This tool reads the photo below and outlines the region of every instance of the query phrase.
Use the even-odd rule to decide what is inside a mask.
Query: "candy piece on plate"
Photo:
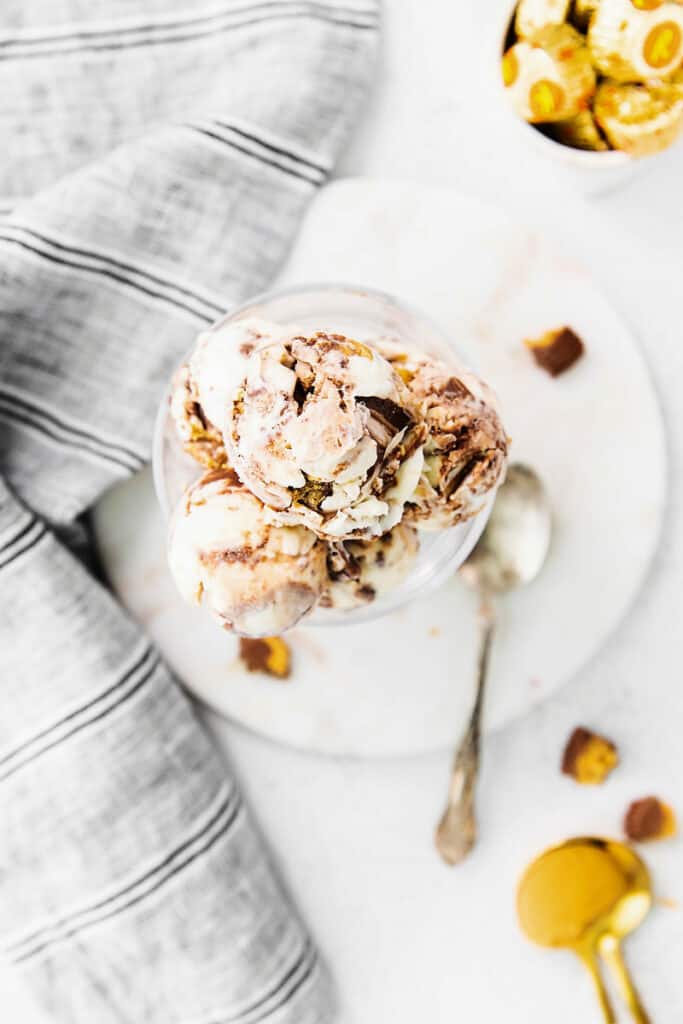
[[[581,339],[570,327],[564,327],[546,332],[540,337],[536,339],[525,339],[524,343],[531,352],[537,364],[554,378],[567,371],[584,353],[585,347]]]
[[[513,45],[504,55],[502,61],[503,81],[513,106],[520,117],[530,123],[546,123],[567,119],[587,109],[596,87],[596,76],[590,60],[590,55],[583,36],[568,24],[546,27],[535,34],[531,40],[524,40]]]
[[[612,741],[583,727],[577,727],[570,736],[564,750],[561,767],[562,772],[570,776],[581,784],[593,785],[602,783],[619,762],[617,749]]]
[[[637,84],[620,84],[606,81],[599,86],[595,99],[594,110],[596,121],[612,145],[636,157],[648,156],[662,151],[678,138],[683,130],[683,90],[679,83],[663,83],[649,87]]]
[[[650,796],[632,802],[627,810],[624,820],[624,832],[629,839],[639,842],[656,840],[673,837],[677,831],[677,825],[675,813],[671,807],[656,797]]]
[[[519,37],[523,39],[531,37],[538,31],[549,25],[565,23],[571,5],[570,0],[520,0],[517,8],[515,20],[515,29]]]
[[[683,6],[670,0],[655,5],[641,3],[637,6],[630,0],[602,0],[591,21],[588,34],[588,44],[596,67],[607,77],[620,82],[645,82],[667,78],[679,68],[683,59]]]
[[[288,679],[291,674],[291,654],[290,647],[282,637],[265,637],[263,638],[240,638],[239,651],[240,658],[249,672],[257,672],[272,676],[279,679]]]

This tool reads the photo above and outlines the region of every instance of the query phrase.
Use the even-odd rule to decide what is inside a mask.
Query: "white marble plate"
[[[510,221],[502,212],[451,191],[404,184],[353,180],[329,185],[313,204],[289,264],[278,285],[329,280],[365,284],[390,291],[432,314],[498,391],[516,458],[536,465],[547,483],[555,513],[555,536],[548,564],[536,583],[502,602],[492,664],[486,726],[498,729],[570,680],[616,627],[641,584],[657,542],[665,497],[665,447],[662,423],[648,372],[634,338],[586,274],[545,239]],[[305,627],[291,633],[295,671],[289,684],[245,674],[236,658],[236,642],[176,596],[165,565],[164,530],[147,472],[106,496],[95,513],[95,523],[103,558],[115,590],[133,614],[142,621],[191,692],[240,723],[281,742],[332,755],[385,756],[424,752],[452,745],[470,703],[475,652],[475,601],[458,581],[389,617],[353,627]],[[536,367],[520,339],[568,323],[586,340],[587,356],[564,377],[553,380]]]

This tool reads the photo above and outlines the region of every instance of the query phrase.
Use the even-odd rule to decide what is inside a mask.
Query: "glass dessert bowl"
[[[274,579],[292,553],[292,538],[310,537],[316,559],[325,558],[331,584],[304,613],[307,624],[349,624],[367,621],[400,607],[443,583],[465,560],[484,529],[505,462],[506,442],[491,393],[463,368],[457,350],[428,318],[385,293],[358,287],[326,284],[305,286],[264,294],[233,310],[202,335],[214,348],[218,333],[257,338],[245,348],[238,372],[245,379],[228,401],[212,389],[211,374],[230,370],[204,348],[202,365],[190,358],[175,374],[162,401],[156,421],[153,457],[155,489],[165,518],[171,522],[170,561],[177,583],[187,568],[186,549],[178,556],[180,534],[197,544],[188,520],[211,519],[207,507],[223,501],[251,517],[253,552],[254,516],[277,522],[275,544],[271,527],[259,525],[258,546],[278,552],[265,571]],[[478,408],[473,435],[482,446],[478,425],[489,415],[497,430],[499,448],[484,484],[467,491],[462,469],[456,472],[470,503],[461,516],[435,514],[431,503],[411,503],[417,471],[431,501],[436,493],[424,475],[427,429],[407,397],[409,413],[399,422],[392,420],[411,383],[405,352],[448,369],[447,402],[460,394]],[[329,467],[329,451],[321,462],[315,438],[330,426],[330,417],[339,414],[339,438],[348,424],[347,407],[356,392],[370,431],[353,449],[354,457],[374,489],[369,501],[349,483],[348,459],[337,476],[341,484],[324,483],[326,500],[310,499],[309,491],[336,473],[317,468],[302,489],[295,477],[282,477],[282,461],[272,468],[272,434],[265,449],[258,447],[273,407],[272,395],[263,406],[263,391],[283,372],[300,372],[302,364],[312,377],[308,394],[290,416],[285,455],[289,458],[293,445],[306,452],[304,467]],[[340,389],[332,388],[316,421],[314,398],[323,396],[328,363],[334,381],[340,366],[358,369],[353,385],[340,399],[341,414],[334,402]],[[272,618],[228,621],[218,616],[226,627],[247,635],[263,635],[283,631],[293,624]],[[381,491],[378,467],[367,469],[367,450],[398,454],[388,481]],[[186,589],[178,583],[188,600],[200,600],[204,589],[192,576]],[[297,577],[297,597],[306,593],[312,569],[306,562],[304,576]],[[254,474],[254,465],[263,466],[266,453],[271,457],[269,480]],[[203,386],[204,412],[197,423],[196,380]],[[469,472],[483,461],[481,453],[467,462]],[[289,538],[283,548],[278,533],[284,526]],[[461,381],[485,391],[475,397]],[[292,341],[298,348],[298,363],[291,357]],[[425,387],[431,396],[435,390],[431,379]],[[232,554],[230,564],[246,562]],[[301,567],[302,547],[295,550]],[[220,428],[208,425],[221,418]],[[244,452],[247,437],[253,447]],[[384,511],[377,520],[375,507]]]

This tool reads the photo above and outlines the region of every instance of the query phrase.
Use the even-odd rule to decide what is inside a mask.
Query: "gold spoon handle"
[[[636,1024],[650,1024],[650,1019],[641,1001],[623,957],[619,941],[615,936],[605,935],[599,943],[599,951],[611,972],[617,987]]]
[[[594,984],[595,990],[603,1017],[604,1024],[616,1024],[616,1018],[607,993],[599,968],[596,956],[591,949],[587,950],[577,950],[578,954],[585,966]]]
[[[454,758],[447,804],[436,831],[435,844],[442,858],[448,865],[455,865],[465,858],[474,844],[476,837],[475,792],[479,763],[480,741],[480,725],[487,672],[494,626],[494,614],[490,603],[484,601],[481,612],[480,639],[476,694],[468,725]]]

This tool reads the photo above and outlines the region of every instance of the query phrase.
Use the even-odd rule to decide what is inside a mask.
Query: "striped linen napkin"
[[[81,535],[83,516],[104,490],[148,461],[155,409],[168,375],[199,329],[267,284],[285,256],[309,199],[331,170],[373,77],[378,21],[375,0],[23,0],[3,0],[0,16],[0,121],[6,143],[0,165],[0,783],[0,946],[4,957],[18,968],[50,1018],[81,1024],[307,1024],[331,1019],[330,990],[311,941],[283,891],[235,784],[158,654],[93,575],[73,540]]]

